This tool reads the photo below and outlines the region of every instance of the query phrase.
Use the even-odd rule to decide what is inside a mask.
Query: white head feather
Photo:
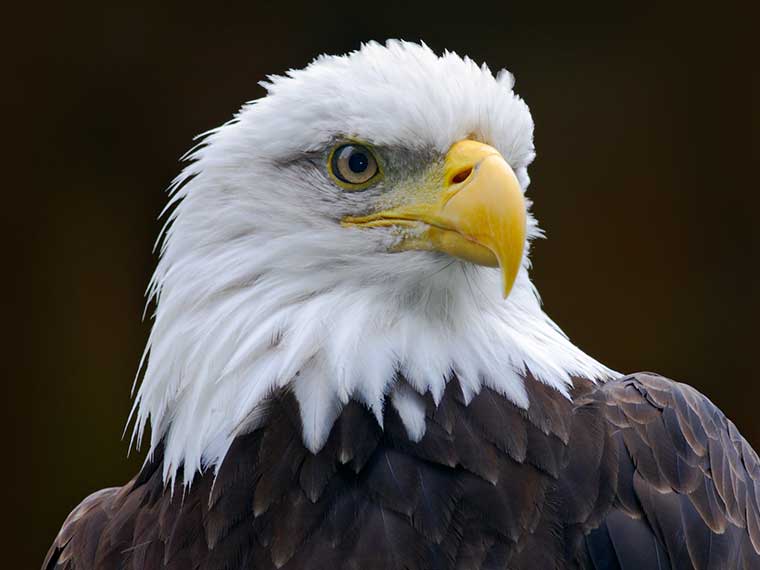
[[[527,167],[534,157],[532,119],[526,104],[513,92],[513,77],[504,70],[495,76],[487,68],[449,52],[438,58],[427,46],[393,41],[385,46],[373,42],[344,57],[320,57],[305,69],[269,79],[266,97],[244,106],[234,120],[211,132],[190,156],[192,162],[172,184],[171,213],[149,295],[157,304],[146,354],[144,376],[136,398],[135,439],[140,442],[147,424],[151,423],[151,451],[164,439],[164,478],[173,482],[182,465],[185,485],[198,470],[218,465],[256,407],[276,388],[291,386],[300,404],[305,444],[314,452],[322,446],[344,402],[355,398],[371,408],[380,422],[387,399],[398,409],[412,439],[422,438],[426,427],[420,395],[429,391],[437,401],[453,372],[458,377],[467,398],[486,385],[526,408],[525,371],[566,395],[573,375],[599,380],[613,373],[575,347],[541,309],[538,296],[529,278],[527,252],[510,296],[502,300],[498,270],[470,265],[432,252],[387,253],[389,232],[341,228],[341,217],[362,212],[366,192],[345,193],[324,174],[324,163],[307,157],[319,156],[340,138],[350,137],[411,153],[443,154],[454,143],[468,136],[496,147],[512,167],[525,191],[529,182]],[[534,218],[529,215],[528,240],[540,234]],[[400,372],[412,388],[396,383]]]

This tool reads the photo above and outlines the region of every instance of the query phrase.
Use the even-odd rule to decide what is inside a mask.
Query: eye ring
[[[347,190],[359,190],[367,187],[376,181],[381,172],[378,162],[371,150],[364,145],[351,143],[345,143],[336,147],[330,154],[328,161],[328,168],[332,176],[341,187]]]

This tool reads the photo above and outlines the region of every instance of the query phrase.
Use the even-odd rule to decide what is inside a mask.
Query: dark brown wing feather
[[[493,390],[484,389],[470,402],[466,402],[455,378],[450,382],[438,406],[427,396],[427,431],[420,442],[411,442],[393,406],[387,406],[382,430],[371,413],[355,401],[346,405],[323,449],[314,456],[302,446],[297,402],[286,392],[272,398],[257,429],[236,439],[217,474],[199,474],[188,491],[165,489],[161,476],[162,451],[124,488],[104,490],[85,500],[67,519],[43,566],[44,570],[255,569],[465,570],[486,569],[600,569],[759,568],[760,520],[757,502],[760,465],[756,455],[718,410],[694,390],[658,377],[639,375],[598,387],[579,380],[574,403],[532,378],[525,379],[531,408],[522,411]]]
[[[609,439],[617,448],[618,472],[613,509],[586,539],[589,557],[595,568],[732,569],[760,568],[760,529],[757,524],[760,507],[760,462],[756,454],[731,422],[704,396],[692,388],[652,374],[638,374],[605,385],[575,402],[579,409],[590,405],[599,409],[610,425]]]
[[[66,570],[78,567],[94,567],[96,553],[101,534],[110,517],[110,507],[114,497],[118,492],[119,488],[110,488],[101,490],[87,497],[66,519],[59,534],[50,549],[43,565],[43,570]],[[75,566],[73,557],[77,558]]]

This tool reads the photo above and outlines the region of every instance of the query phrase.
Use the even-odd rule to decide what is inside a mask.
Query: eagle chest
[[[555,392],[532,381],[530,411],[521,410],[496,393],[486,389],[466,403],[454,379],[437,405],[428,399],[425,435],[418,442],[411,441],[399,415],[388,405],[382,427],[366,408],[353,401],[342,410],[323,449],[314,455],[302,445],[297,401],[287,393],[269,401],[262,427],[236,439],[215,479],[210,472],[198,477],[184,497],[163,491],[160,469],[147,467],[133,485],[131,493],[141,495],[141,504],[152,503],[155,519],[146,532],[159,535],[163,560],[183,560],[200,568],[377,569],[554,568],[567,548],[575,549],[585,521],[599,496],[568,499],[562,473],[588,480],[582,472],[599,464],[605,446],[593,445],[596,457],[570,463],[568,437],[573,419],[572,404]]]

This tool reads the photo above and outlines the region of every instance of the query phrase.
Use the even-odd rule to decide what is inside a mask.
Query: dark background
[[[121,438],[130,405],[130,389],[150,324],[141,322],[143,293],[156,259],[151,252],[168,183],[179,170],[178,157],[191,146],[192,136],[226,121],[243,102],[263,95],[257,83],[267,74],[302,66],[321,52],[338,53],[357,48],[361,40],[395,38],[422,39],[437,50],[448,48],[512,72],[535,117],[538,157],[531,171],[535,211],[550,238],[535,245],[533,274],[548,311],[581,347],[619,371],[654,370],[696,386],[723,408],[755,446],[760,446],[760,419],[756,418],[757,374],[752,367],[757,344],[752,328],[754,210],[748,200],[757,188],[757,167],[751,162],[753,88],[750,44],[738,31],[750,17],[717,4],[708,13],[693,5],[658,7],[642,2],[453,4],[325,3],[101,3],[28,4],[6,15],[3,37],[4,162],[2,225],[5,232],[4,316],[6,436],[3,509],[6,522],[3,568],[36,568],[67,513],[89,492],[128,480],[142,461]]]

